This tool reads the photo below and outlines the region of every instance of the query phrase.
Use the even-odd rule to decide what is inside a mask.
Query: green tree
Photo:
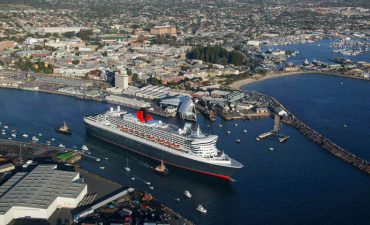
[[[92,30],[81,30],[75,35],[85,41],[89,41],[93,39],[91,37],[93,34]]]

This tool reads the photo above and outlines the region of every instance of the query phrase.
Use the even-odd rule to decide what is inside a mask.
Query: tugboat
[[[56,128],[56,132],[58,132],[62,134],[69,135],[71,135],[71,132],[69,128],[66,123],[65,121],[62,127]]]
[[[165,167],[163,160],[161,160],[161,164],[158,166],[154,168],[153,169],[154,172],[159,174],[162,175],[167,175],[169,174],[169,170]]]

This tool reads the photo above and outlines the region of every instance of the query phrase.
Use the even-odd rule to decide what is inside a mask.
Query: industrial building
[[[18,218],[39,219],[48,219],[54,212],[57,208],[75,208],[87,193],[87,185],[82,182],[78,172],[74,172],[58,170],[56,165],[49,165],[39,165],[30,172],[18,172],[0,187],[0,225],[5,225]]]
[[[129,96],[134,96],[140,98],[148,99],[152,100],[157,99],[162,99],[170,97],[175,97],[180,96],[182,95],[178,93],[173,91],[169,87],[161,86],[148,85],[143,87],[139,88],[132,86],[130,86],[125,90],[122,93]]]
[[[242,99],[245,97],[245,93],[243,92],[235,91],[231,93],[226,96],[228,102],[232,103]]]
[[[176,27],[173,27],[168,25],[164,25],[162,26],[154,26],[154,27],[150,29],[150,33],[154,35],[167,35],[176,36]]]
[[[160,102],[160,106],[162,107],[166,107],[170,106],[175,107],[177,108],[177,112],[180,118],[188,120],[192,120],[192,121],[196,120],[196,116],[195,105],[192,99],[188,96],[179,96],[181,97],[170,98],[161,100]]]

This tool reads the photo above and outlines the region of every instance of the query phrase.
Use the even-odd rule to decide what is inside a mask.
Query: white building
[[[121,70],[115,74],[115,87],[119,88],[124,90],[128,88],[128,81],[129,83],[128,76],[126,70],[127,69],[123,69]]]
[[[30,45],[32,45],[38,42],[38,39],[33,38],[31,37],[27,37],[25,41],[25,44]]]
[[[17,173],[0,187],[0,225],[5,225],[18,218],[48,219],[54,212],[57,208],[75,208],[87,193],[87,185],[80,181],[80,177],[78,172],[73,172],[58,170],[56,165],[40,165],[30,172],[19,172]]]
[[[41,28],[37,28],[33,29],[34,32],[49,33],[60,33],[73,32],[77,33],[81,30],[85,30],[90,29],[87,27],[39,27]]]
[[[257,47],[260,45],[260,41],[254,40],[249,40],[247,43],[247,45]]]

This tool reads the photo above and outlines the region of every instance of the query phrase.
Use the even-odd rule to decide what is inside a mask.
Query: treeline
[[[51,65],[45,64],[45,63],[40,61],[36,62],[31,62],[30,60],[26,59],[27,60],[22,59],[18,59],[20,60],[16,61],[15,66],[16,68],[21,70],[24,71],[32,71],[38,73],[45,73],[49,74],[53,73],[53,69]]]
[[[159,35],[150,40],[151,44],[160,44],[158,45],[164,44],[168,44],[172,46],[176,45],[176,38],[175,36],[163,35]]]
[[[232,64],[236,66],[242,66],[246,64],[246,62],[244,54],[238,51],[234,50],[230,52],[220,46],[216,45],[217,46],[211,46],[207,45],[209,46],[198,46],[194,47],[191,51],[187,53],[187,58],[190,59],[196,59],[201,60],[205,62],[224,65],[228,64]]]

